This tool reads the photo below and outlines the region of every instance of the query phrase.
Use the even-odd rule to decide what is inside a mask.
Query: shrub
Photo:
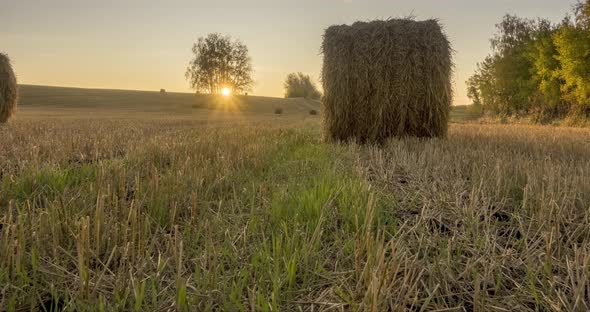
[[[312,110],[309,111],[309,115],[316,115],[319,113],[317,111],[312,109]]]
[[[276,108],[274,113],[276,114],[280,114],[279,115],[283,113],[283,109],[281,108]]]
[[[12,117],[16,110],[18,98],[18,88],[17,81],[8,57],[4,54],[0,53],[0,123],[5,123],[11,117]]]
[[[480,104],[473,104],[468,106],[467,111],[468,116],[467,117],[471,120],[479,119],[479,118],[483,117],[484,113],[483,106]]]
[[[437,20],[430,20],[419,22],[408,19],[394,19],[386,21],[358,22],[352,25],[332,26],[326,30],[322,47],[324,58],[322,77],[324,92],[324,131],[327,141],[337,141],[354,139],[362,143],[380,143],[390,137],[410,136],[425,137],[445,136],[447,132],[449,115],[452,98],[451,77],[452,72],[451,49],[449,42]]]
[[[288,75],[284,83],[285,93],[285,98],[302,98],[318,100],[321,98],[321,94],[316,85],[312,81],[309,75],[305,75],[300,72],[298,73],[292,73]]]

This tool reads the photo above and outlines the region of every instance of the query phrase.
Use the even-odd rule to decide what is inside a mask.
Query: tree
[[[516,16],[506,15],[500,23],[496,25],[497,32],[491,41],[493,52],[483,63],[479,64],[476,73],[467,81],[468,89],[468,96],[476,103],[480,103],[486,111],[503,115],[524,115],[530,113],[533,107],[533,99],[537,93],[539,81],[533,79],[535,63],[532,57],[536,40],[550,32],[552,24],[546,20],[537,20],[523,19]]]
[[[576,5],[574,5],[575,22],[579,27],[585,29],[589,29],[590,27],[590,2],[589,0],[585,0],[583,1],[578,1]]]
[[[494,59],[492,56],[488,56],[482,63],[478,63],[476,73],[467,80],[468,90],[467,96],[472,100],[474,105],[481,106],[481,111],[489,111],[496,114],[500,113],[498,102],[496,86],[494,78]]]
[[[192,51],[194,55],[187,68],[185,76],[189,82],[192,89],[199,93],[220,94],[223,88],[228,88],[234,92],[244,92],[250,90],[253,83],[252,76],[252,72],[251,59],[249,55],[247,46],[238,40],[232,41],[231,37],[214,33],[204,37],[199,38],[197,43],[193,45]]]
[[[573,117],[590,117],[590,52],[590,0],[584,0],[575,5],[573,19],[566,15],[561,23],[555,25],[544,19],[531,20],[508,15],[497,26],[498,31],[491,40],[492,52],[478,67],[474,75],[467,80],[468,95],[476,106],[480,105],[486,112],[502,115],[528,115],[538,122],[545,122],[556,118]]]
[[[298,73],[292,73],[288,75],[284,84],[286,98],[292,98],[301,97],[309,99],[320,99],[321,94],[317,87],[311,80],[310,76],[300,72]]]
[[[533,37],[536,28],[535,21],[529,19],[525,19],[512,15],[505,15],[500,23],[495,25],[498,32],[494,36],[490,41],[493,49],[497,54],[502,56],[510,51],[523,45],[530,41]]]
[[[564,82],[561,89],[564,96],[572,105],[572,114],[582,115],[586,117],[590,117],[590,52],[590,17],[590,1],[580,2],[576,7],[576,12],[575,23],[570,22],[563,25],[553,36],[554,44],[557,51],[556,59],[560,64],[559,76]]]
[[[569,108],[566,103],[562,98],[561,89],[563,85],[563,81],[560,77],[561,65],[558,59],[558,52],[553,39],[556,29],[553,29],[538,38],[534,43],[530,55],[533,65],[533,81],[538,87],[538,92],[533,104],[536,112],[547,117],[562,117],[568,114]]]

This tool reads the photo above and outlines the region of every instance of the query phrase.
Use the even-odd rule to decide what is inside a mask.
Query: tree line
[[[545,19],[532,20],[506,14],[501,23],[496,25],[497,32],[491,40],[492,53],[479,63],[476,72],[467,80],[468,96],[473,102],[475,108],[484,114],[504,116],[531,117],[536,121],[541,123],[564,118],[590,118],[590,0],[576,3],[573,9],[573,15],[568,15],[559,23],[555,24]]]

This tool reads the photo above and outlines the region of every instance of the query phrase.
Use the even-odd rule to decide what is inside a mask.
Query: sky
[[[165,89],[169,91],[190,92],[184,73],[191,56],[191,45],[200,37],[213,32],[229,35],[242,41],[250,48],[255,82],[252,94],[266,96],[283,96],[283,81],[290,72],[302,72],[308,74],[319,84],[322,62],[320,47],[324,29],[335,24],[350,24],[357,21],[413,16],[418,20],[437,18],[441,21],[454,49],[455,74],[453,79],[455,90],[455,105],[469,104],[464,83],[476,68],[476,64],[490,52],[489,40],[495,32],[495,26],[507,13],[530,18],[543,17],[559,23],[570,10],[575,0],[362,0],[223,0],[219,1],[183,0],[154,1],[148,0],[0,0],[0,50],[11,58],[20,83],[29,84],[94,88],[151,90]]]

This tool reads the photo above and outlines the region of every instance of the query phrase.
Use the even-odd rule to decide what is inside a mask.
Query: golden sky
[[[215,31],[242,40],[249,48],[253,62],[255,83],[252,94],[268,96],[283,96],[282,83],[288,73],[301,71],[310,75],[317,82],[319,78],[322,60],[320,46],[324,29],[333,24],[349,24],[358,20],[381,19],[413,15],[417,19],[440,18],[455,50],[455,104],[468,104],[464,82],[474,71],[477,63],[489,53],[489,39],[495,31],[494,26],[506,12],[524,17],[546,17],[556,22],[561,20],[570,10],[574,0],[415,0],[411,1],[389,0],[238,0],[217,1],[179,0],[164,1],[140,0],[0,0],[0,50],[10,56],[20,83],[29,84],[98,88],[153,90],[164,88],[169,91],[190,92],[183,73],[191,57],[191,46],[199,37]]]

